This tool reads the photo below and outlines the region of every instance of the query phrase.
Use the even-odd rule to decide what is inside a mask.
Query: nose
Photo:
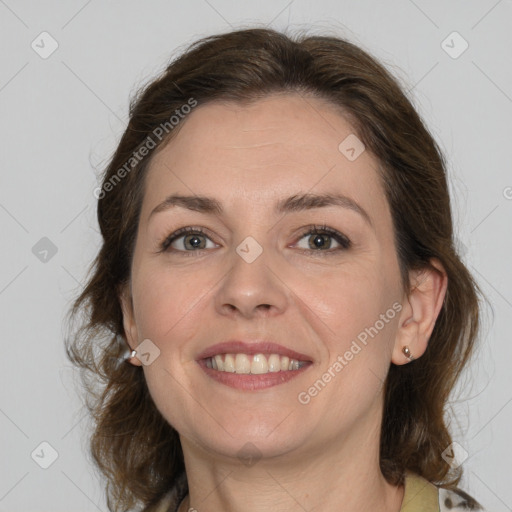
[[[234,251],[232,263],[215,296],[215,306],[219,314],[243,317],[247,319],[259,316],[267,317],[281,314],[285,311],[289,298],[289,291],[276,265],[272,265],[264,250],[254,261],[246,260]]]

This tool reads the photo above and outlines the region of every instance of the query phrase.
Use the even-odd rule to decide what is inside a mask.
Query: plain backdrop
[[[355,42],[381,60],[397,76],[447,157],[457,239],[466,263],[488,297],[490,306],[484,304],[482,336],[479,351],[453,398],[453,438],[468,452],[461,486],[492,511],[512,510],[512,441],[512,389],[509,366],[512,360],[512,277],[510,269],[512,222],[512,180],[510,151],[512,143],[512,0],[447,1],[397,0],[385,2],[365,0],[261,0],[251,3],[232,0],[150,1],[46,1],[0,0],[0,133],[1,137],[0,214],[1,233],[0,304],[2,323],[2,363],[0,397],[1,460],[0,511],[106,511],[103,486],[87,454],[88,421],[76,391],[72,368],[64,354],[64,314],[84,283],[86,270],[100,245],[93,190],[127,123],[128,101],[137,89],[162,70],[177,52],[199,37],[253,25],[338,35]]]

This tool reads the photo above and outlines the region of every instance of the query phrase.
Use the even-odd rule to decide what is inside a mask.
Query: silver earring
[[[132,350],[125,358],[125,361],[127,361],[133,357],[135,357],[136,353],[137,353],[136,350]]]
[[[409,361],[413,361],[415,359],[412,355],[408,346],[404,346],[402,349],[402,351],[404,354],[409,360]]]

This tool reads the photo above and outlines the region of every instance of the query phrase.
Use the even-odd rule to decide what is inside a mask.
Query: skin
[[[165,419],[180,433],[190,492],[179,510],[218,511],[335,511],[343,503],[343,511],[400,511],[404,489],[387,484],[379,468],[379,445],[384,383],[390,364],[408,364],[401,348],[406,344],[416,359],[424,353],[446,292],[447,278],[438,260],[431,261],[439,271],[427,270],[409,274],[413,292],[407,297],[401,287],[390,212],[377,172],[377,160],[366,150],[354,161],[349,161],[337,147],[354,129],[331,105],[319,99],[291,94],[271,95],[250,105],[217,102],[195,108],[172,141],[155,155],[148,172],[129,286],[121,295],[126,336],[132,349],[147,338],[161,350],[159,356],[143,369],[153,400]],[[194,359],[208,346],[230,339],[251,339],[269,337],[281,344],[311,356],[313,366],[287,383],[257,391],[242,391],[225,386],[208,377]],[[307,405],[296,398],[325,373],[361,333],[397,302],[403,307]],[[370,215],[372,227],[356,211],[335,206],[275,216],[273,206],[280,198],[303,193],[341,192],[358,202]],[[148,218],[151,211],[171,193],[212,196],[221,202],[225,211],[221,216],[175,207]],[[185,225],[207,229],[206,248],[197,253],[180,238],[173,243],[175,252],[159,253],[159,241]],[[349,237],[352,247],[333,252],[340,244],[327,236],[325,249],[310,249],[316,235],[303,235],[311,224],[324,224]],[[255,238],[264,252],[249,264],[235,250],[247,236]],[[250,441],[259,453],[252,465],[244,465],[237,454]],[[131,364],[142,365],[135,356]]]

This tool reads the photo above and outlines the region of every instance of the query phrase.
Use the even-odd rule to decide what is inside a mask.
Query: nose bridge
[[[265,310],[283,311],[286,303],[285,287],[281,280],[276,277],[276,267],[272,244],[268,243],[267,229],[263,227],[253,232],[254,236],[248,235],[235,247],[231,255],[230,267],[218,291],[216,299],[216,306],[220,312],[225,313],[226,308],[238,310],[243,316],[250,316],[256,313],[263,305]]]

